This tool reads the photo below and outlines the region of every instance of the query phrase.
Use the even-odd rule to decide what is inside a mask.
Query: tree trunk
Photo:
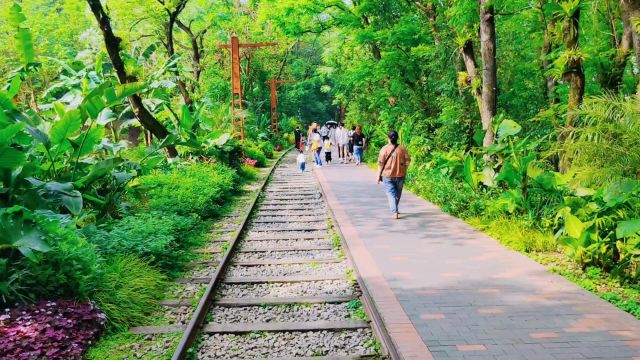
[[[640,0],[622,0],[621,6],[622,4],[623,18],[624,15],[625,10],[629,19],[640,19]],[[635,64],[636,68],[640,68],[640,35],[632,26],[631,30],[632,42],[633,47],[635,50]],[[640,82],[638,82],[637,87],[637,95],[640,96]]]
[[[194,92],[197,85],[199,81],[202,71],[201,59],[203,50],[201,46],[201,42],[199,42],[199,38],[203,36],[206,33],[207,29],[202,30],[196,35],[189,26],[187,26],[178,19],[176,19],[176,24],[182,31],[186,33],[190,40],[192,56],[194,82],[192,87],[191,85],[191,92]]]
[[[618,39],[616,35],[612,40],[616,42],[615,46],[617,49],[611,60],[611,67],[608,73],[600,84],[606,89],[612,91],[618,91],[620,88],[627,62],[633,48],[633,32],[630,15],[631,16],[630,1],[621,0],[621,14],[623,29],[622,37]],[[615,28],[612,24],[612,27],[615,31]]]
[[[481,105],[481,92],[479,87],[475,84],[478,78],[477,69],[477,63],[476,63],[473,45],[471,39],[468,39],[460,50],[468,77],[467,80],[467,84],[470,88],[472,94],[478,103],[479,108]]]
[[[136,76],[128,76],[125,69],[124,63],[120,55],[120,47],[121,39],[115,36],[110,23],[110,19],[105,12],[100,0],[87,0],[88,3],[98,23],[104,38],[107,51],[118,78],[121,84],[137,82]],[[169,134],[167,130],[145,107],[140,96],[136,94],[129,96],[129,102],[134,113],[144,128],[150,131],[157,139],[165,139]],[[167,151],[169,157],[174,158],[179,156],[174,146],[168,146]]]
[[[563,75],[564,80],[569,82],[569,90],[567,116],[565,126],[558,136],[559,141],[563,142],[567,140],[571,133],[575,124],[576,116],[575,112],[581,104],[584,96],[585,86],[585,75],[583,69],[581,58],[574,58],[567,62],[565,71]],[[565,51],[574,50],[578,50],[580,11],[578,8],[571,17],[567,19],[564,28],[564,41]],[[564,173],[569,169],[570,161],[563,152],[560,155],[559,170]]]
[[[553,33],[555,26],[555,21],[553,17],[547,21],[544,12],[544,7],[546,3],[546,0],[539,0],[538,5],[538,9],[540,12],[541,22],[545,28],[544,35],[543,45],[541,49],[541,61],[544,80],[545,97],[551,106],[560,102],[556,92],[557,81],[554,76],[548,75],[547,72],[553,67],[553,63],[550,58],[549,58],[554,49],[553,37]]]
[[[491,0],[478,0],[480,9],[480,32],[482,61],[483,65],[482,78],[482,100],[480,109],[483,129],[486,131],[483,141],[483,146],[488,146],[494,143],[493,119],[496,114],[497,108],[497,75],[496,52],[496,38],[494,9]]]
[[[173,31],[176,20],[186,5],[187,0],[181,0],[176,6],[174,11],[172,13],[169,9],[165,9],[169,17],[165,31],[166,41],[165,45],[169,58],[173,57],[175,54],[175,49]],[[179,89],[184,102],[191,110],[193,106],[193,102],[185,83],[180,77],[179,71],[177,69],[173,72],[176,77],[176,83]],[[162,4],[163,4],[163,1],[157,0]]]
[[[549,57],[553,50],[552,36],[552,32],[555,25],[550,21],[545,30],[543,46],[541,51],[542,65],[544,75],[545,79],[546,97],[551,105],[559,103],[559,99],[557,95],[555,90],[557,85],[557,82],[554,76],[549,75],[545,74],[553,67],[553,62],[549,58]]]
[[[420,1],[415,1],[415,5],[424,13],[428,20],[434,41],[435,46],[441,44],[440,36],[440,32],[437,23],[437,15],[436,6],[431,2],[424,4]]]
[[[380,48],[379,47],[375,42],[371,42],[370,45],[371,50],[373,56],[376,61],[380,61],[382,57]],[[370,22],[369,18],[365,15],[361,15],[365,26],[370,26]]]

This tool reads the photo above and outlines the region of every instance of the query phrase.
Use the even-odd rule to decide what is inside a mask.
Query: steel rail
[[[172,357],[172,360],[181,360],[185,358],[189,349],[190,349],[200,331],[207,314],[213,302],[212,297],[215,289],[221,281],[239,240],[241,236],[245,231],[251,216],[258,202],[259,197],[263,192],[275,169],[283,158],[293,148],[289,148],[282,153],[275,161],[269,172],[253,198],[249,210],[243,218],[241,225],[235,236],[230,243],[228,250],[220,261],[219,265],[208,284],[204,294],[200,300],[198,305]]]
[[[390,356],[392,360],[399,359],[403,359],[398,349],[387,330],[382,317],[375,304],[371,295],[366,287],[364,280],[361,276],[352,254],[342,232],[336,216],[330,206],[323,186],[314,171],[314,175],[323,198],[326,200],[327,204],[326,208],[332,222],[334,229],[340,237],[340,241],[345,254],[351,263],[356,280],[362,293],[363,307],[371,322],[375,337],[380,340],[384,356]]]

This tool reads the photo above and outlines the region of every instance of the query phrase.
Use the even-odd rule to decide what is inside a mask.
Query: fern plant
[[[572,170],[575,174],[576,183],[587,186],[604,185],[625,177],[636,177],[640,167],[640,152],[632,150],[640,147],[640,99],[636,95],[628,97],[610,94],[588,97],[577,113],[580,121],[570,135],[569,141],[563,144],[563,149],[572,161]]]

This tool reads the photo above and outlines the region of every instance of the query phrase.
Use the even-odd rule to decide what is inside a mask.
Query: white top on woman
[[[349,135],[347,130],[343,127],[338,127],[336,130],[336,140],[339,145],[343,146],[348,145],[349,141]]]

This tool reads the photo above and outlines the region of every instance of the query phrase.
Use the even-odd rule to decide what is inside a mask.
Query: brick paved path
[[[386,325],[404,358],[423,359],[475,358],[482,359],[640,359],[640,321],[557,275],[547,272],[544,267],[516,252],[506,249],[495,240],[473,229],[465,223],[440,211],[437,207],[408,192],[404,193],[400,208],[403,219],[396,221],[390,219],[382,186],[375,184],[373,171],[363,166],[331,165],[315,171],[354,258],[354,262],[381,312]]]

